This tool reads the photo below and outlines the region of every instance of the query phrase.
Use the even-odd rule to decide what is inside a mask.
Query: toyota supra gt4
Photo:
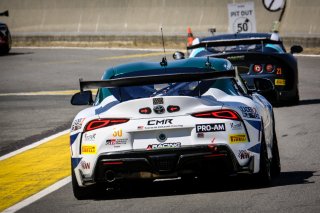
[[[224,176],[235,175],[242,173],[252,174],[260,183],[269,183],[273,177],[280,173],[280,160],[275,129],[275,125],[272,106],[265,98],[256,92],[272,90],[274,85],[268,80],[258,78],[254,80],[256,86],[255,90],[248,90],[228,60],[205,57],[198,57],[169,62],[165,60],[161,63],[142,62],[120,65],[106,70],[101,80],[93,81],[80,80],[80,92],[75,94],[70,101],[74,105],[89,105],[89,107],[79,112],[72,122],[70,135],[71,149],[72,181],[74,196],[79,199],[83,199],[98,189],[131,180],[150,180],[174,178]],[[98,88],[97,94],[93,101],[91,89]]]

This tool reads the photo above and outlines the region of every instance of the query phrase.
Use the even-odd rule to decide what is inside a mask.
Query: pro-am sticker
[[[214,123],[210,124],[200,124],[196,125],[196,133],[207,132],[226,131],[225,130],[225,124],[223,123]]]

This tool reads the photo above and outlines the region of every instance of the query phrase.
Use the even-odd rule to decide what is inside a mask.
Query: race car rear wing
[[[273,44],[280,44],[283,42],[276,40],[271,40],[270,38],[264,37],[266,38],[247,38],[235,39],[229,40],[231,39],[225,40],[219,40],[205,41],[201,41],[200,43],[187,47],[187,49],[194,49],[202,47],[206,48],[208,47],[227,46],[241,45],[258,44],[266,44],[264,43]]]
[[[80,85],[80,90],[82,93],[85,89],[89,89],[102,88],[104,87],[109,88],[113,88],[131,86],[135,86],[151,84],[171,83],[180,82],[186,82],[195,81],[208,80],[228,78],[235,78],[236,74],[235,70],[228,70],[226,71],[218,71],[202,72],[182,73],[174,74],[152,75],[142,76],[126,77],[114,79],[105,80],[91,81],[84,81],[81,79],[79,79]]]

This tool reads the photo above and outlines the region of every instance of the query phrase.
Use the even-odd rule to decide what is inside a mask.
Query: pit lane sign
[[[228,4],[228,8],[229,28],[229,32],[232,33],[255,33],[256,31],[256,24],[254,8],[254,3],[252,2],[245,2],[243,3],[238,3]]]

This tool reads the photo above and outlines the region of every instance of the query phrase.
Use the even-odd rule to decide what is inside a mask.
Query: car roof
[[[138,76],[149,75],[170,74],[180,73],[183,72],[185,73],[190,72],[203,72],[216,70],[221,71],[225,71],[228,63],[230,64],[230,62],[224,59],[211,58],[205,57],[199,57],[197,58],[191,58],[179,60],[172,61],[168,61],[166,66],[161,66],[159,62],[137,62],[119,65],[106,70],[102,78],[104,80],[112,78],[116,78],[122,76],[129,76],[140,75]],[[208,68],[205,64],[209,62],[211,65],[211,69],[202,69],[204,68]]]

